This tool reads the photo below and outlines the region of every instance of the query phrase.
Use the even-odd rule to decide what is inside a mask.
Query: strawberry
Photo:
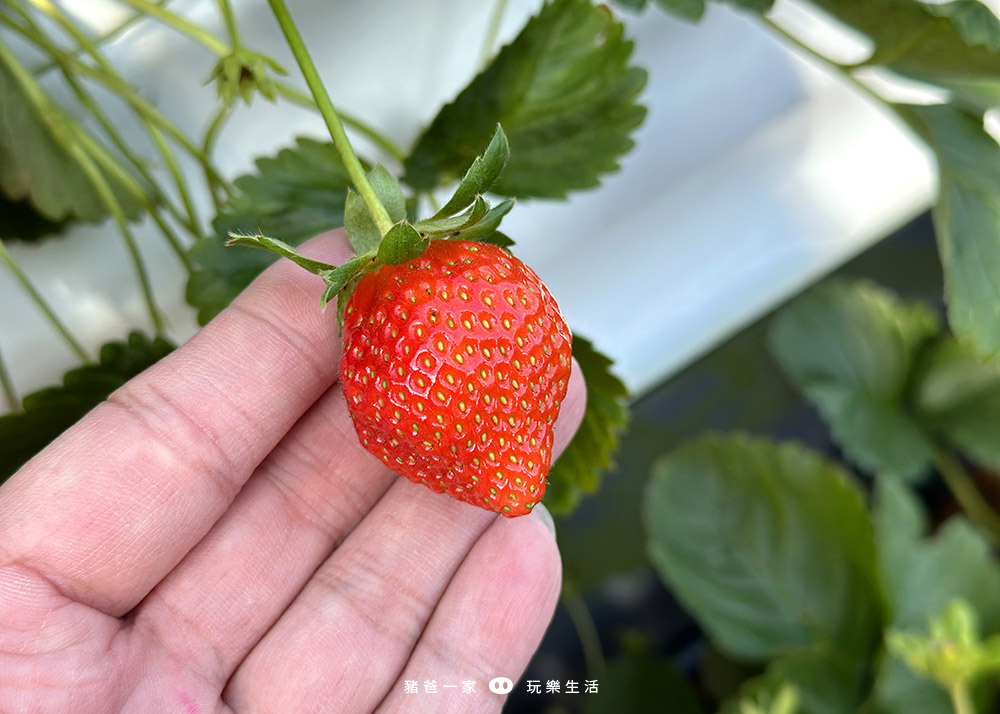
[[[362,276],[346,305],[341,381],[355,428],[363,446],[401,476],[462,501],[511,517],[526,514],[542,499],[552,455],[552,427],[567,391],[571,360],[571,335],[556,303],[537,275],[526,265],[501,248],[480,242],[433,240],[422,255],[401,265],[383,265]]]

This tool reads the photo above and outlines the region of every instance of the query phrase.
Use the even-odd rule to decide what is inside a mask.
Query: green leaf
[[[954,0],[943,4],[923,2],[928,12],[933,15],[946,18],[964,42],[970,46],[983,46],[993,52],[1000,51],[1000,21],[991,9],[978,0]]]
[[[430,243],[429,238],[420,234],[417,230],[403,220],[391,227],[378,247],[377,258],[381,263],[389,265],[400,265],[416,258],[423,254]]]
[[[928,81],[996,78],[1000,73],[1000,55],[978,42],[970,44],[968,38],[977,39],[965,22],[974,16],[969,12],[972,6],[963,2],[946,11],[937,10],[941,6],[916,0],[809,0],[812,4],[871,38],[876,46],[873,56],[868,60],[869,64],[884,65],[894,70]],[[939,16],[943,12],[951,12],[951,17]]]
[[[655,0],[657,5],[664,10],[670,13],[690,21],[699,21],[703,16],[706,8],[706,4],[705,0]]]
[[[984,363],[976,357],[972,350],[951,337],[937,341],[922,354],[914,382],[914,408],[918,417],[926,428],[977,462],[991,468],[1000,469],[1000,394],[1000,366],[994,363]]]
[[[333,145],[300,137],[294,149],[284,149],[275,156],[256,160],[256,172],[236,178],[236,192],[213,222],[215,235],[201,240],[192,247],[190,254],[196,268],[188,282],[186,296],[189,303],[198,309],[199,323],[205,324],[232,301],[262,270],[276,260],[276,256],[260,251],[238,250],[224,247],[230,233],[275,235],[288,245],[296,246],[306,239],[330,229],[342,226],[344,221],[344,205],[349,178]]]
[[[612,361],[594,348],[590,341],[578,335],[573,336],[573,355],[586,381],[587,394],[585,412],[581,425],[568,446],[550,470],[544,503],[552,513],[565,513],[575,508],[583,495],[597,491],[602,473],[614,468],[614,457],[629,417],[627,388],[611,370]]]
[[[933,212],[944,274],[950,324],[957,337],[970,342],[981,356],[990,357],[1000,354],[1000,145],[984,130],[981,118],[947,106],[909,106],[896,108],[930,143],[937,155],[940,168],[940,196]]]
[[[911,479],[925,475],[930,464],[931,444],[915,419],[903,407],[914,358],[922,344],[940,329],[933,311],[920,304],[903,304],[887,291],[867,283],[828,282],[800,298],[781,311],[770,328],[771,351],[791,381],[817,407],[830,426],[834,438],[852,460],[871,472],[888,473]]]
[[[985,539],[963,516],[951,517],[932,538],[926,537],[928,526],[925,513],[906,485],[889,479],[879,479],[876,484],[874,521],[882,589],[889,611],[891,625],[900,629],[923,630],[931,618],[943,611],[954,598],[962,598],[971,603],[978,613],[985,632],[993,632],[1000,628],[1000,570]]]
[[[432,218],[440,218],[450,216],[470,205],[479,195],[488,191],[498,179],[507,163],[510,155],[509,142],[501,126],[497,125],[496,130],[484,154],[475,159],[451,198]]]
[[[865,710],[866,714],[956,714],[949,697],[942,688],[931,680],[921,677],[908,668],[906,664],[891,655],[885,654],[877,671],[870,700]]]
[[[354,190],[349,190],[346,201],[344,217],[346,231],[351,244],[358,255],[377,249],[382,236],[364,200]],[[394,223],[404,220],[407,216],[405,200],[398,182],[382,165],[378,164],[368,172],[367,176],[376,194]]]
[[[669,660],[655,657],[647,653],[638,652],[622,654],[608,663],[607,672],[599,678],[599,695],[586,697],[583,708],[584,714],[619,714],[623,712],[651,712],[664,711],[663,702],[669,702],[669,714],[702,714],[704,711],[692,686],[677,670]]]
[[[0,193],[0,238],[7,240],[37,241],[42,238],[63,232],[70,223],[71,219],[65,219],[58,221],[52,221],[42,216],[26,201],[11,201]]]
[[[720,649],[736,658],[764,659],[807,648],[829,648],[852,658],[868,653],[880,630],[881,605],[875,580],[875,553],[871,527],[861,492],[840,467],[799,446],[739,437],[707,437],[683,447],[657,463],[645,495],[644,514],[650,560],[664,581]]]
[[[13,202],[25,201],[40,218],[57,223],[70,219],[98,221],[108,216],[108,210],[73,151],[83,151],[96,161],[100,145],[71,117],[52,100],[7,46],[0,42],[0,106],[4,109],[0,123],[0,194]],[[132,219],[141,213],[140,203],[105,173],[107,180],[126,215]]]
[[[492,63],[451,103],[444,107],[420,138],[406,163],[406,183],[421,191],[458,179],[500,123],[509,137],[511,158],[492,191],[508,197],[564,198],[569,191],[598,186],[601,175],[618,170],[617,158],[634,145],[628,134],[642,122],[646,110],[635,102],[647,78],[644,70],[628,65],[633,46],[606,8],[593,6],[588,0],[552,0],[528,23],[517,38],[500,51]]]
[[[62,385],[41,390],[28,395],[23,400],[23,411],[0,416],[0,484],[27,461],[119,387],[170,352],[174,347],[162,338],[150,339],[139,332],[132,332],[126,342],[112,342],[101,346],[99,363],[76,368],[65,374]]]

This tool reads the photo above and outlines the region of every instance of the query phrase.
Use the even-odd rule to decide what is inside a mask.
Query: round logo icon
[[[495,677],[489,683],[489,688],[493,693],[504,694],[508,693],[512,690],[514,685],[511,679],[504,677]]]

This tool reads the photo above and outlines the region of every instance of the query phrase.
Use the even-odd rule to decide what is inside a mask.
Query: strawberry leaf
[[[926,139],[937,154],[940,170],[940,196],[933,213],[944,274],[949,320],[955,335],[973,345],[980,356],[990,358],[1000,354],[1000,199],[1000,145],[985,131],[981,118],[947,106],[901,106],[896,109]]]
[[[233,300],[261,271],[276,260],[278,256],[262,251],[236,250],[224,247],[230,233],[249,234],[265,234],[278,237],[287,245],[296,246],[304,240],[324,231],[342,226],[344,222],[344,205],[349,178],[333,145],[300,137],[294,148],[283,149],[276,157],[259,158],[256,162],[256,172],[239,177],[234,183],[237,191],[213,222],[215,235],[198,241],[189,252],[196,268],[188,282],[186,296],[189,303],[198,309],[198,320],[204,325]]]
[[[629,135],[644,119],[645,109],[635,101],[646,80],[646,71],[628,64],[633,46],[606,8],[593,6],[588,0],[553,0],[530,20],[517,38],[499,52],[491,64],[451,103],[444,107],[420,138],[405,164],[407,184],[424,191],[458,179],[488,140],[499,122],[509,138],[511,157],[492,192],[518,197],[562,198],[570,191],[598,186],[602,174],[618,170],[617,158],[634,145]]]
[[[497,125],[496,130],[484,154],[474,160],[452,197],[433,217],[434,219],[450,216],[463,209],[492,187],[499,177],[507,163],[510,155],[509,142],[501,126]]]
[[[659,574],[716,645],[731,657],[754,662],[798,651],[834,652],[857,661],[870,652],[880,632],[882,600],[876,577],[876,556],[873,532],[861,489],[840,466],[801,446],[736,436],[703,438],[668,455],[655,465],[643,505],[650,560]]]
[[[26,201],[41,218],[57,223],[74,218],[89,221],[100,221],[108,215],[108,209],[74,154],[80,151],[85,152],[97,163],[108,157],[99,143],[49,97],[9,48],[0,43],[0,107],[4,108],[0,128],[0,194],[12,201]],[[141,213],[141,205],[114,180],[105,174],[125,214],[132,219]]]
[[[70,370],[64,377],[62,385],[41,390],[28,395],[23,400],[23,411],[0,415],[0,483],[120,386],[169,353],[174,346],[162,338],[150,339],[139,332],[132,332],[126,342],[112,342],[101,346],[99,363]]]
[[[377,258],[381,263],[389,265],[397,265],[405,263],[418,257],[425,251],[430,242],[429,238],[420,234],[415,228],[404,221],[395,224],[387,233],[378,247]]]
[[[579,365],[586,382],[587,398],[583,421],[572,441],[550,470],[544,503],[552,513],[565,513],[574,509],[583,495],[597,490],[602,473],[614,468],[614,457],[629,417],[627,388],[611,371],[612,361],[594,348],[592,343],[578,335],[573,336],[573,356]]]
[[[781,311],[770,328],[771,351],[790,380],[813,403],[829,424],[834,438],[851,460],[872,472],[893,474],[915,480],[927,474],[933,445],[922,426],[907,408],[907,389],[918,350],[939,331],[938,317],[924,305],[900,303],[891,293],[866,283],[828,282],[800,298]]]

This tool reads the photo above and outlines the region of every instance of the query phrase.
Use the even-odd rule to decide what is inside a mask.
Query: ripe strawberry
[[[506,516],[525,515],[542,499],[552,454],[552,428],[567,390],[571,359],[571,335],[554,299],[534,271],[502,249],[488,244],[465,241],[434,240],[419,258],[397,266],[384,265],[361,278],[346,306],[341,380],[354,425],[363,445],[396,472],[435,491]]]

